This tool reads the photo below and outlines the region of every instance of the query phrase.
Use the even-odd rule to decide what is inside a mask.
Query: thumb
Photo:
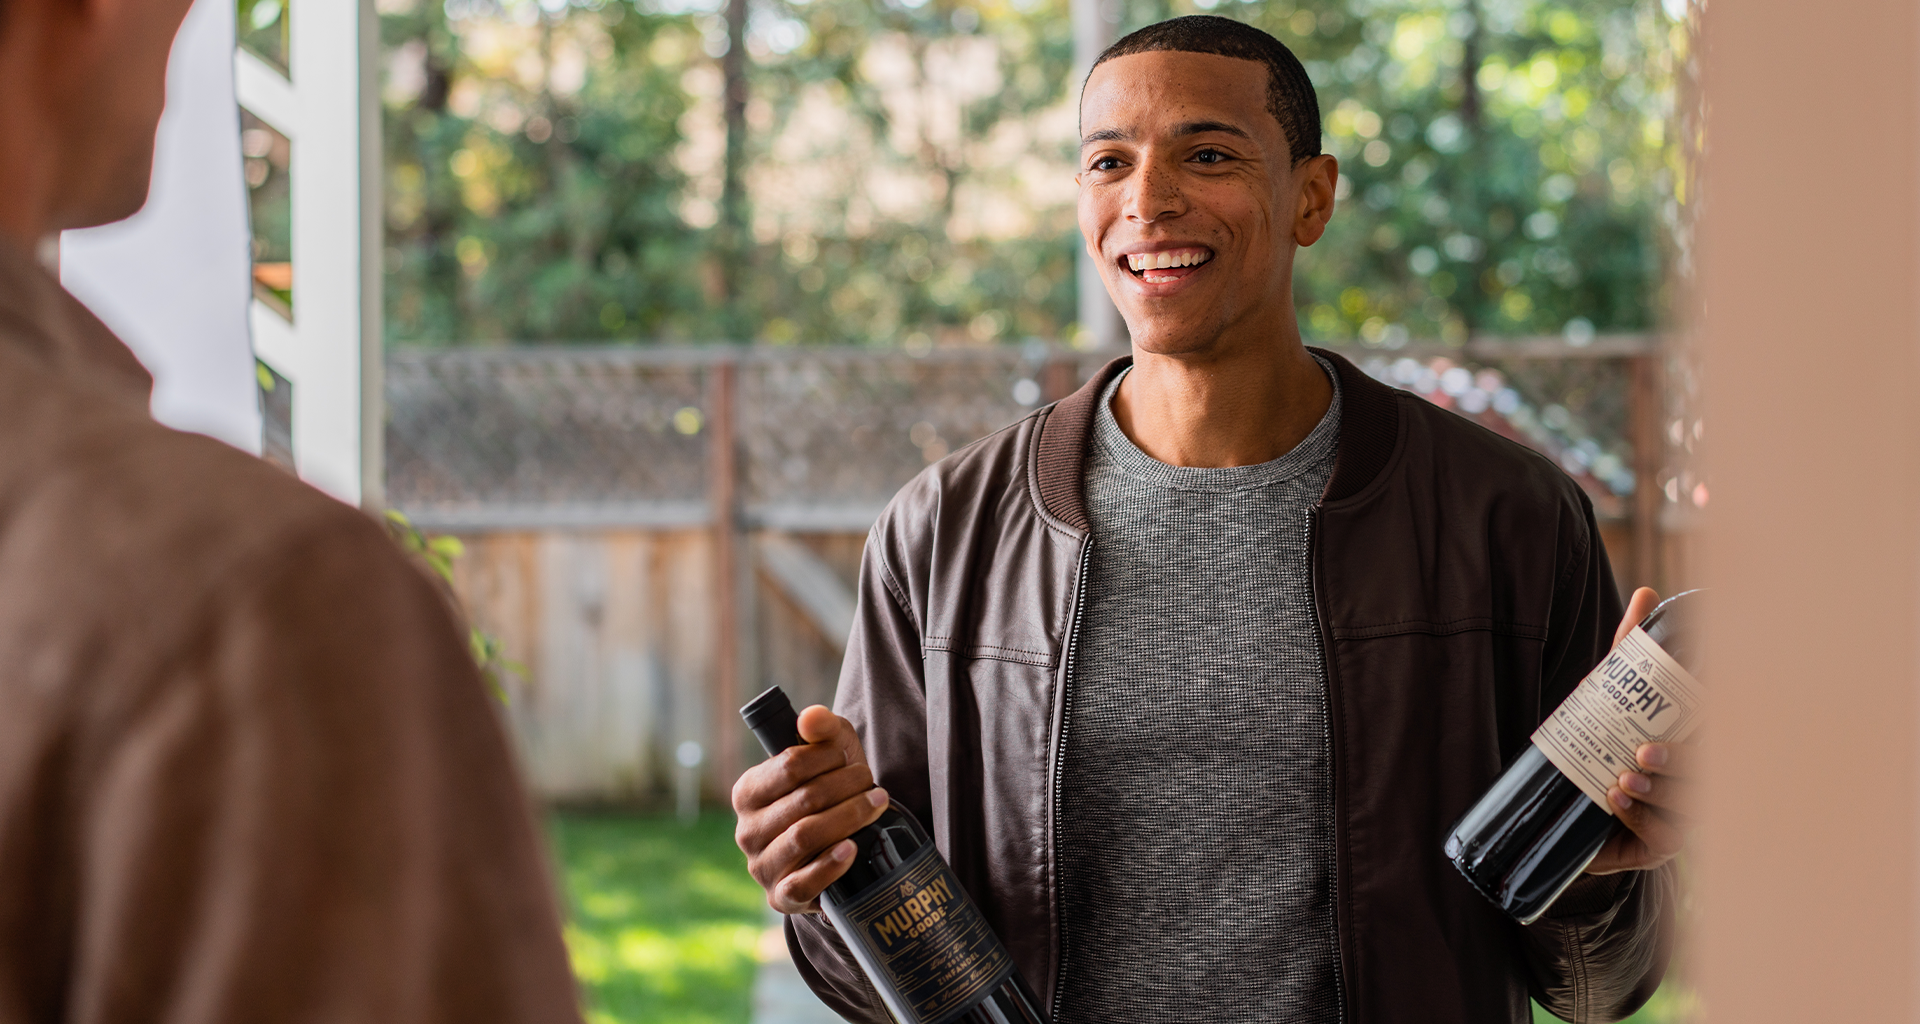
[[[835,745],[841,750],[846,764],[864,764],[864,753],[857,733],[846,719],[835,714],[823,705],[812,705],[803,710],[799,717],[798,728],[801,738],[809,744],[828,743]]]
[[[1631,596],[1621,622],[1616,630],[1615,645],[1619,643],[1659,604],[1660,598],[1657,592],[1647,587],[1639,587]]]
[[[804,741],[810,744],[822,742],[832,738],[837,731],[841,720],[823,705],[816,704],[804,708],[798,716],[797,727],[799,734]]]

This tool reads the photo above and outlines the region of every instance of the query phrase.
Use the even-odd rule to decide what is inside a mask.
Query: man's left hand
[[[1692,795],[1688,778],[1693,752],[1688,744],[1647,743],[1635,751],[1639,770],[1622,772],[1607,795],[1612,811],[1628,828],[1609,839],[1587,869],[1588,874],[1601,875],[1633,870],[1647,870],[1660,866],[1678,854],[1684,845],[1683,828],[1691,822],[1688,813]],[[1614,639],[1617,645],[1658,603],[1659,597],[1651,588],[1640,588],[1634,593]]]

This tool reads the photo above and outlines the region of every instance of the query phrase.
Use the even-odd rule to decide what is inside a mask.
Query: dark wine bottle
[[[820,904],[898,1024],[1046,1024],[1038,1004],[1012,960],[920,825],[908,814],[890,805],[875,822],[850,836],[858,848],[848,871],[821,893]],[[797,730],[797,714],[781,688],[775,685],[741,709],[742,717],[770,756],[802,743]]]
[[[1635,768],[1634,752],[1640,743],[1681,741],[1697,722],[1703,692],[1693,674],[1700,667],[1697,628],[1701,591],[1684,592],[1664,601],[1590,673],[1534,734],[1533,741],[1457,824],[1445,843],[1445,854],[1475,888],[1522,924],[1535,922],[1584,871],[1609,838],[1624,827],[1606,805],[1605,793],[1621,771]]]

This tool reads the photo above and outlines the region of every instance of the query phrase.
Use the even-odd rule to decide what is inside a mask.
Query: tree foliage
[[[485,341],[683,333],[705,312],[690,263],[701,254],[701,238],[678,216],[677,199],[685,183],[670,161],[687,103],[678,81],[685,60],[683,19],[645,14],[621,3],[594,11],[570,8],[518,18],[501,11],[461,34],[444,4],[419,4],[382,18],[389,58],[386,82],[388,332],[397,339]]]
[[[728,38],[714,0],[381,0],[387,159],[388,336],[402,343],[703,340],[920,345],[1073,336],[1075,99],[1067,0],[753,0],[749,22],[748,245],[723,249],[716,229],[725,143],[717,59]],[[1298,51],[1319,89],[1328,149],[1342,160],[1342,206],[1326,239],[1301,258],[1300,311],[1309,336],[1388,345],[1409,339],[1646,329],[1660,318],[1660,221],[1684,195],[1670,182],[1670,67],[1683,38],[1653,0],[1598,0],[1578,5],[1531,0],[1125,0],[1122,28],[1204,9],[1260,24]]]
[[[1568,332],[1576,341],[1598,330],[1645,330],[1658,320],[1663,278],[1657,224],[1674,196],[1668,166],[1672,43],[1663,14],[1649,2],[1562,4],[1518,0],[1354,2],[1264,13],[1259,20],[1301,52],[1321,93],[1328,149],[1341,159],[1346,200],[1325,241],[1306,258],[1298,302],[1311,335],[1384,343],[1408,336],[1460,340],[1470,332],[1500,335]]]

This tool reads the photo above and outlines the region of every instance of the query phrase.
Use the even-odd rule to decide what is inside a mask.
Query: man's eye
[[[1117,169],[1120,165],[1118,158],[1109,156],[1096,159],[1091,166],[1091,170],[1102,171],[1108,171]]]
[[[1211,164],[1222,162],[1227,159],[1227,156],[1219,151],[1210,149],[1205,149],[1195,154],[1194,159],[1199,162]]]

